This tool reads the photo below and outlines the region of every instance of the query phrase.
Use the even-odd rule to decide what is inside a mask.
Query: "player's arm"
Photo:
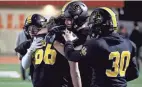
[[[138,65],[136,61],[136,47],[133,45],[134,46],[133,50],[131,54],[131,58],[132,57],[130,61],[129,66],[127,69],[126,74],[126,80],[129,81],[133,80],[137,78],[138,78],[139,74]]]
[[[29,68],[31,64],[32,53],[34,53],[32,51],[28,49],[26,54],[22,57],[22,67],[25,69]]]
[[[36,50],[37,49],[42,47],[42,45],[41,40],[43,39],[38,38],[36,39],[35,37],[30,47],[27,51],[27,53],[23,56],[22,61],[22,67],[25,69],[29,68],[31,64],[32,54],[33,56],[33,54]]]
[[[65,31],[65,34],[64,32],[63,36],[66,42],[64,48],[66,58],[71,61],[77,62],[81,59],[87,57],[89,57],[91,54],[91,50],[93,49],[93,45],[90,43],[94,43],[92,40],[88,41],[87,40],[81,50],[75,50],[74,48],[73,41],[77,39],[75,37],[77,36],[75,35],[71,32],[67,31]]]
[[[81,77],[80,74],[78,62],[68,61],[69,63],[71,76],[73,84],[74,87],[82,87]],[[81,44],[80,46],[78,46],[74,49],[76,50],[80,50],[82,48]]]
[[[90,57],[94,55],[93,53],[92,55],[92,51],[95,53],[97,53],[95,49],[98,49],[96,47],[98,46],[96,45],[97,43],[96,41],[95,44],[93,40],[88,40],[90,41],[86,41],[84,45],[82,46],[81,50],[75,50],[74,45],[73,47],[73,42],[69,41],[66,41],[64,49],[66,57],[68,60],[76,62],[80,61],[81,59],[85,59]]]
[[[79,69],[78,64],[77,62],[68,61],[69,63],[70,68],[70,72],[73,84],[74,87],[82,87],[81,78]],[[54,46],[58,52],[59,52],[64,56],[65,56],[64,49],[64,45],[63,45],[57,41],[55,41],[54,44]]]
[[[133,57],[128,68],[126,72],[126,79],[127,81],[131,81],[137,78],[138,78],[139,74],[138,68],[136,60],[136,57]]]
[[[76,62],[80,62],[78,61],[83,57],[85,56],[81,56],[80,52],[82,51],[80,50],[75,50],[74,45],[73,47],[73,42],[69,41],[68,40],[65,44],[64,49],[66,58],[70,61]]]
[[[70,70],[70,72],[73,84],[74,87],[82,87],[82,85],[80,73],[79,69],[78,62],[67,61],[69,62]]]

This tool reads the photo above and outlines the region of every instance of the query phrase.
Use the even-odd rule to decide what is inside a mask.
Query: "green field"
[[[26,80],[28,81],[24,81],[20,78],[5,78],[1,77],[3,78],[0,77],[0,87],[32,87],[31,81]],[[20,69],[18,64],[0,64],[0,71],[18,71],[16,72],[20,73]]]
[[[21,78],[1,78],[0,76],[0,87],[32,87],[32,86],[31,82],[27,80],[28,81],[22,81]],[[0,64],[0,71],[18,71],[16,72],[20,73],[19,65],[17,64],[7,64],[9,65],[5,64]],[[142,71],[140,74],[140,77],[137,79],[128,83],[128,87],[142,87]]]

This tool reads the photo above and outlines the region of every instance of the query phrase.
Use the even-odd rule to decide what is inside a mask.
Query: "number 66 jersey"
[[[72,84],[71,78],[70,76],[69,65],[67,60],[57,51],[56,50],[53,46],[53,44],[49,43],[48,44],[43,41],[42,44],[43,42],[44,47],[40,49],[37,49],[33,55],[32,61],[34,65],[33,79],[33,83],[34,87],[73,87]],[[40,37],[45,37],[44,35],[40,35]]]

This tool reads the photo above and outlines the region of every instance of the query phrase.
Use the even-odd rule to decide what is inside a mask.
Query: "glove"
[[[72,41],[73,42],[77,40],[78,38],[73,32],[66,29],[64,32],[65,33],[61,35],[64,37],[65,41]]]
[[[66,29],[64,25],[58,25],[60,26],[55,26],[53,27],[48,31],[50,36],[54,36],[55,34],[55,39],[53,40],[56,40],[60,42],[60,43],[64,43],[65,41],[62,35],[64,32],[62,32]]]
[[[42,42],[43,38],[34,38],[32,43],[29,49],[28,48],[28,52],[32,52],[32,53],[36,51],[36,49],[40,48],[44,47],[43,46]]]
[[[48,27],[48,32],[55,34],[56,33],[63,32],[61,31],[66,29],[65,28],[64,19],[60,16],[56,18],[51,17],[49,20],[47,27]]]
[[[58,25],[60,26],[55,26],[50,29],[49,32],[51,32],[55,34],[58,33],[62,33],[63,31],[64,29],[65,31],[65,26],[63,25]]]

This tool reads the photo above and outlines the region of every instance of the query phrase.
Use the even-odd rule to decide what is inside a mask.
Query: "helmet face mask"
[[[38,28],[38,27],[34,25],[30,25],[28,28],[28,31],[31,37],[33,37],[37,35],[37,33],[43,28]]]
[[[91,14],[89,20],[89,24],[88,22],[90,29],[90,35],[91,37],[93,33],[94,38],[95,37],[99,35],[100,36],[107,35],[113,32],[117,27],[116,15],[115,14],[111,9],[104,7],[99,7],[101,8],[96,8]]]

